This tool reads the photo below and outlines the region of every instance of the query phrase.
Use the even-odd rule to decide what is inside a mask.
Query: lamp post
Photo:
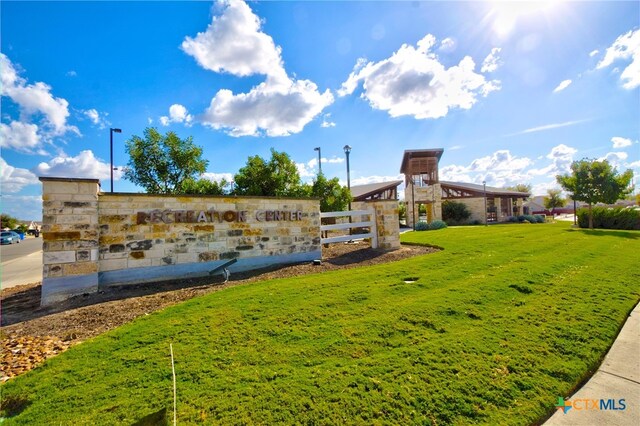
[[[346,155],[347,178],[347,185],[350,193],[350,165],[349,156],[352,148],[348,145],[345,145],[343,149]],[[351,210],[351,201],[349,201],[349,210]]]
[[[484,201],[484,212],[485,226],[488,226],[487,213],[487,204],[486,185],[486,181],[482,181],[483,185]]]
[[[122,131],[121,129],[117,128],[110,128],[110,174],[111,188],[110,192],[113,193],[113,169],[114,171],[113,164],[113,133],[121,133]]]
[[[321,165],[321,148],[319,147],[315,147],[317,148],[313,148],[315,149],[313,150],[318,152],[318,158],[319,174],[322,174]]]

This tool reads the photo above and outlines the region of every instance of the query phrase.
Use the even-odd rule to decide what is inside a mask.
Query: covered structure
[[[392,200],[397,200],[398,198],[397,187],[403,182],[400,180],[396,180],[392,181],[354,186],[351,187],[351,194],[354,201]]]
[[[413,227],[415,223],[419,220],[420,205],[425,205],[426,221],[440,220],[442,216],[441,210],[442,194],[439,178],[438,168],[440,159],[444,151],[441,147],[436,149],[405,150],[400,170],[405,176],[405,200],[407,207],[407,225]]]
[[[436,149],[405,150],[400,170],[405,176],[405,200],[407,204],[407,225],[413,227],[417,221],[422,220],[429,222],[442,219],[442,202],[449,200],[464,203],[468,207],[472,214],[470,221],[493,222],[506,221],[508,217],[523,214],[523,203],[531,194],[477,184],[445,181],[439,181],[439,161],[444,151],[441,147]],[[421,209],[425,212],[423,217],[419,217]]]
[[[505,221],[510,216],[516,216],[524,214],[523,209],[523,203],[531,194],[501,188],[491,187],[478,184],[442,181],[441,184],[443,200],[450,200],[466,204],[472,214],[470,221],[478,220],[483,222],[485,218],[484,214],[485,200],[486,197],[486,218],[487,222],[496,222]]]

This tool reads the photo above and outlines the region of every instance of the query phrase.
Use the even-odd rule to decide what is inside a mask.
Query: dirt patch
[[[387,252],[372,249],[364,242],[343,244],[335,244],[323,249],[323,258],[320,266],[308,263],[237,274],[232,274],[230,281],[225,284],[221,276],[169,281],[120,287],[112,287],[98,293],[78,296],[52,306],[40,307],[41,283],[36,283],[2,290],[2,351],[0,380],[4,381],[34,368],[45,360],[62,352],[71,346],[129,322],[138,317],[195,297],[237,285],[277,278],[292,277],[311,273],[391,262],[414,256],[439,251],[433,247],[405,246],[398,250]]]

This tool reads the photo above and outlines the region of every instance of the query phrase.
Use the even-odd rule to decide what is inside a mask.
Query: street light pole
[[[345,145],[343,149],[346,155],[347,178],[347,185],[350,193],[350,165],[349,156],[352,148],[348,145]],[[351,210],[351,201],[349,201],[349,210]]]
[[[115,128],[110,128],[110,179],[111,187],[110,192],[113,193],[113,169],[114,171],[113,164],[113,133],[121,133],[122,131],[121,129]]]
[[[488,226],[487,213],[487,204],[486,185],[486,181],[481,182],[483,183],[484,201],[484,212],[485,226]]]
[[[317,148],[313,148],[315,149],[313,150],[318,152],[318,158],[319,174],[322,174],[321,165],[321,148],[319,147],[315,147]]]

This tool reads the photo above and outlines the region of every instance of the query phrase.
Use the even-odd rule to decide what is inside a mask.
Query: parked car
[[[24,240],[25,236],[23,232],[17,229],[13,229],[12,232],[15,232],[20,238],[20,240]]]
[[[12,231],[2,231],[0,235],[0,244],[9,244],[20,243],[21,239],[19,235],[16,233]]]

